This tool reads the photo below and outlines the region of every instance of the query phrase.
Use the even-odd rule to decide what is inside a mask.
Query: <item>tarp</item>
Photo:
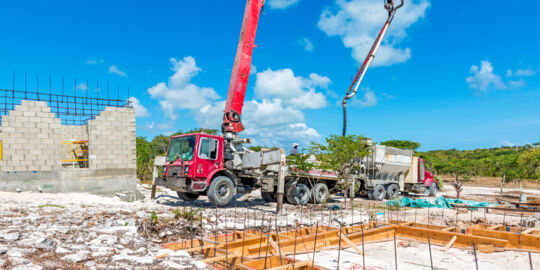
[[[394,206],[398,205],[403,207],[428,208],[452,208],[451,203],[462,204],[468,206],[472,208],[480,207],[497,206],[497,204],[493,203],[478,201],[473,201],[457,199],[449,199],[442,197],[438,197],[435,199],[413,199],[406,197],[395,200],[388,200],[385,205]]]

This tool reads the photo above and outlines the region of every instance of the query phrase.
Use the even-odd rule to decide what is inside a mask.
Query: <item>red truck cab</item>
[[[181,135],[171,136],[165,162],[160,180],[168,187],[179,192],[201,194],[207,189],[213,176],[217,173],[224,170],[223,158],[224,152],[224,138],[221,136],[202,133],[194,133]]]

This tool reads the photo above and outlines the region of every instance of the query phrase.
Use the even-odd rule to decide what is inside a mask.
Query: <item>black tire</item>
[[[200,195],[198,194],[182,192],[177,192],[178,197],[182,200],[187,202],[194,201],[198,199]]]
[[[290,204],[299,205],[306,205],[309,201],[311,197],[311,191],[308,186],[302,183],[291,182],[286,185],[286,190],[285,190],[287,197],[286,195],[287,200]]]
[[[211,183],[207,192],[207,196],[212,203],[218,206],[225,206],[230,203],[236,193],[235,187],[233,181],[229,177],[223,176],[219,176],[214,178]]]
[[[318,183],[314,185],[312,192],[312,199],[315,204],[319,204],[323,203],[327,201],[329,196],[329,190],[326,184],[324,183]]]
[[[391,184],[387,186],[386,191],[386,199],[393,199],[397,198],[400,194],[399,187],[397,184]]]
[[[432,182],[429,186],[426,191],[426,194],[431,197],[435,197],[437,196],[438,188],[437,184],[434,182]]]
[[[382,201],[385,197],[386,193],[384,186],[380,185],[376,185],[372,193],[373,199],[378,201]]]
[[[264,201],[269,202],[275,202],[277,201],[276,194],[273,192],[261,192],[261,196]]]

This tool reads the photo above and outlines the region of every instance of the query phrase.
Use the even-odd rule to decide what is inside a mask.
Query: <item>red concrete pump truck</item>
[[[267,201],[277,201],[278,213],[285,197],[290,204],[305,204],[309,202],[320,203],[326,201],[329,193],[340,180],[335,173],[318,170],[309,172],[309,180],[286,167],[286,158],[284,149],[264,149],[256,153],[242,146],[252,140],[238,137],[238,133],[244,130],[242,123],[242,110],[249,77],[255,37],[259,16],[265,0],[247,0],[240,37],[229,87],[227,100],[223,116],[222,135],[214,135],[203,133],[186,134],[171,137],[167,154],[161,177],[156,178],[155,185],[175,190],[180,198],[186,201],[194,201],[201,195],[207,195],[210,201],[218,206],[226,206],[236,193],[247,193],[260,186],[263,199]],[[361,184],[357,194],[363,194],[377,200],[398,196],[402,192],[434,192],[433,178],[425,169],[423,160],[412,156],[412,151],[406,151],[374,145],[370,156],[363,158],[359,171],[344,181],[354,181]],[[395,11],[392,0],[388,0],[387,9]],[[390,19],[383,29],[388,27]],[[376,40],[380,42],[381,36]]]
[[[210,201],[216,205],[221,206],[227,205],[236,193],[248,193],[267,178],[284,180],[285,151],[281,149],[256,152],[245,149],[242,145],[252,140],[239,138],[238,133],[244,130],[242,123],[242,112],[246,90],[250,73],[252,55],[259,16],[263,7],[265,0],[247,0],[241,32],[231,77],[222,125],[222,136],[198,133],[173,136],[170,140],[169,147],[162,173],[162,177],[156,179],[156,185],[165,186],[176,191],[181,199],[188,201],[196,200],[200,195],[207,195]],[[283,189],[285,185],[281,184],[281,195],[276,198],[282,200]]]

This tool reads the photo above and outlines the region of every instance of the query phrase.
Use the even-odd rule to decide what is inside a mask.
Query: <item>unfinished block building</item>
[[[0,190],[7,191],[84,192],[103,194],[113,194],[117,192],[136,190],[136,151],[135,112],[127,103],[113,102],[104,102],[97,99],[88,99],[79,101],[74,96],[70,108],[64,100],[60,101],[49,95],[48,101],[20,99],[20,103],[14,100],[11,108],[5,104],[0,124]],[[81,107],[74,106],[75,102],[83,102]],[[94,102],[92,109],[86,108]]]

